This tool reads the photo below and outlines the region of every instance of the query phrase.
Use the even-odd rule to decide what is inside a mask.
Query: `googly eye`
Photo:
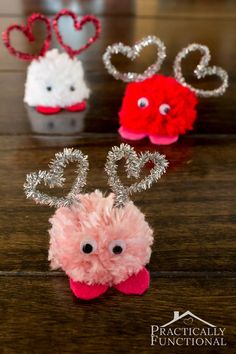
[[[95,240],[86,240],[81,243],[80,248],[81,253],[86,254],[91,254],[95,252],[97,248],[97,244]]]
[[[75,88],[72,84],[70,87],[70,91],[75,91]]]
[[[164,103],[165,104],[161,104],[159,107],[159,110],[160,114],[165,115],[167,115],[169,112],[171,108],[169,105]]]
[[[109,251],[110,249],[111,254],[115,255],[119,255],[124,252],[126,247],[124,241],[120,240],[115,240],[111,242],[109,246]]]
[[[48,86],[47,85],[46,90],[50,92],[51,90],[52,92],[52,87],[50,86]]]
[[[149,102],[147,98],[145,97],[140,97],[142,98],[138,99],[137,103],[138,107],[143,108],[145,108],[149,106]]]

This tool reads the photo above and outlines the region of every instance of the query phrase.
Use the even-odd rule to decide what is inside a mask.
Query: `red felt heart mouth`
[[[13,55],[23,60],[30,61],[34,59],[38,59],[41,56],[43,56],[50,46],[51,40],[51,31],[50,20],[45,16],[41,14],[37,13],[36,13],[27,18],[27,25],[22,25],[14,24],[8,27],[6,31],[4,32],[3,33],[2,38],[3,36],[3,41],[9,52]],[[46,26],[46,30],[47,34],[45,39],[43,45],[38,54],[29,54],[15,49],[12,45],[10,41],[10,35],[12,31],[16,30],[22,32],[27,38],[29,42],[35,42],[35,37],[32,31],[33,24],[37,21],[41,21],[44,22]]]
[[[62,10],[54,17],[53,22],[53,27],[55,31],[58,41],[60,44],[68,54],[72,57],[79,54],[86,49],[97,40],[101,31],[101,27],[100,22],[95,16],[91,15],[86,15],[79,21],[78,22],[77,15],[73,12],[69,10],[65,9],[63,10]],[[65,43],[59,30],[58,25],[60,18],[64,16],[68,16],[72,18],[75,30],[77,31],[81,31],[83,29],[84,25],[88,23],[92,23],[93,24],[95,29],[95,33],[94,36],[89,38],[87,42],[83,46],[78,49],[74,49],[69,45]]]

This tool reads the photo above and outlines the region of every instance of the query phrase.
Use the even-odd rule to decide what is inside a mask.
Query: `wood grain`
[[[0,286],[1,321],[0,326],[0,347],[4,349],[4,353],[38,353],[42,354],[51,353],[110,353],[187,353],[191,352],[212,353],[235,353],[236,333],[234,316],[236,291],[235,286],[235,278],[210,280],[206,279],[152,279],[151,286],[148,292],[142,297],[124,296],[112,289],[98,300],[90,302],[77,301],[72,295],[68,286],[68,280],[63,277],[26,277],[22,278],[16,277],[0,277]],[[228,343],[226,348],[201,348],[171,347],[150,346],[150,328],[152,324],[162,325],[173,318],[173,313],[176,309],[182,313],[188,310],[205,320],[217,326],[226,327],[225,341]]]

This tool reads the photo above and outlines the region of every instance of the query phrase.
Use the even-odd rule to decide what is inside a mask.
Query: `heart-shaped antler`
[[[78,22],[77,16],[74,12],[66,9],[65,9],[63,10],[62,10],[54,17],[53,22],[53,27],[55,31],[58,40],[60,44],[68,54],[72,57],[73,57],[80,54],[81,52],[85,50],[98,39],[99,35],[100,35],[101,29],[100,21],[95,16],[91,15],[86,15],[79,21]],[[69,45],[65,43],[58,27],[58,23],[61,17],[65,17],[63,16],[68,16],[72,18],[74,24],[74,28],[78,31],[82,30],[85,24],[90,23],[94,25],[95,29],[95,33],[93,37],[90,37],[86,44],[85,44],[81,47],[78,49],[72,49]]]
[[[23,60],[28,61],[39,58],[40,56],[44,56],[45,52],[49,49],[51,41],[51,31],[50,20],[45,16],[39,13],[33,13],[27,20],[27,26],[15,24],[11,25],[4,31],[2,35],[3,41],[6,47],[11,54]],[[38,54],[34,54],[34,55],[22,52],[15,49],[12,45],[10,40],[10,36],[12,32],[12,31],[16,30],[21,32],[26,36],[29,41],[30,42],[34,42],[35,38],[32,31],[32,27],[33,25],[36,21],[41,21],[45,23],[46,27],[47,35],[44,41],[43,45]]]
[[[26,176],[26,181],[24,185],[25,193],[27,197],[36,201],[36,203],[49,205],[50,206],[60,207],[63,206],[69,206],[76,200],[78,200],[78,195],[86,183],[87,174],[89,166],[87,155],[83,155],[81,151],[65,148],[63,152],[57,153],[49,165],[50,169],[49,171],[44,171],[34,172]],[[47,186],[51,188],[56,187],[62,187],[66,179],[63,177],[64,167],[71,162],[77,162],[78,164],[76,171],[77,177],[70,191],[66,197],[58,198],[54,196],[50,196],[37,190],[37,186],[42,182]]]
[[[107,161],[105,165],[105,170],[108,176],[108,183],[115,195],[115,200],[114,207],[120,207],[124,206],[129,199],[129,195],[133,193],[142,191],[150,188],[153,183],[157,181],[166,170],[168,163],[164,155],[161,155],[157,152],[152,153],[148,152],[142,153],[138,156],[132,147],[127,144],[121,144],[120,147],[114,146],[107,156]],[[140,181],[133,184],[129,186],[124,186],[119,178],[117,174],[117,162],[124,158],[126,159],[125,168],[127,173],[127,177],[129,178],[133,177],[137,179],[140,175],[142,169],[149,161],[153,162],[154,166],[151,170],[149,175],[145,177]]]
[[[148,36],[137,42],[133,47],[127,46],[122,43],[116,43],[112,45],[107,47],[106,51],[103,56],[104,64],[109,74],[112,75],[115,79],[124,81],[125,82],[131,82],[142,81],[149,77],[153,76],[157,72],[159,71],[162,64],[166,56],[166,49],[164,43],[158,38],[154,36]],[[122,54],[126,56],[133,61],[139,56],[142,49],[148,46],[153,44],[157,46],[157,59],[155,63],[151,65],[145,70],[143,74],[133,73],[135,72],[122,73],[117,70],[111,62],[112,54]]]
[[[214,66],[208,66],[211,58],[210,51],[208,47],[204,45],[193,43],[182,49],[177,55],[174,62],[173,68],[175,77],[182,85],[187,87],[193,91],[196,95],[204,97],[214,97],[222,95],[226,90],[228,86],[228,76],[227,72],[220,67]],[[191,52],[195,51],[199,50],[203,55],[199,64],[194,72],[197,78],[199,79],[214,75],[218,76],[222,82],[221,86],[213,90],[207,90],[197,89],[186,83],[185,79],[182,74],[181,63],[184,58]]]

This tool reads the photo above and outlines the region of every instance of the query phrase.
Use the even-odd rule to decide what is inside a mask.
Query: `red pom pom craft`
[[[104,64],[108,72],[116,79],[128,83],[123,100],[121,109],[119,113],[120,123],[119,133],[124,139],[133,140],[138,140],[148,137],[153,144],[165,145],[175,143],[178,139],[179,135],[184,134],[189,130],[193,129],[193,124],[196,119],[197,114],[196,110],[197,96],[208,97],[216,97],[222,95],[226,90],[228,86],[228,73],[220,67],[214,66],[208,66],[211,58],[209,48],[204,45],[193,43],[182,49],[176,56],[173,67],[174,73],[174,77],[167,77],[160,75],[156,75],[160,68],[166,56],[166,49],[164,43],[158,38],[154,36],[147,36],[130,47],[121,43],[115,43],[107,48],[103,56]],[[202,55],[201,59],[194,72],[198,80],[207,76],[216,76],[221,80],[221,84],[213,90],[198,89],[187,83],[183,75],[181,65],[184,58],[192,51],[199,51]],[[112,55],[122,54],[133,61],[139,56],[143,49],[150,45],[155,45],[157,48],[156,61],[147,68],[142,74],[133,72],[120,72],[112,63]]]
[[[131,83],[127,85],[120,112],[119,113],[121,127],[127,131],[138,134],[152,136],[158,135],[172,137],[184,134],[187,130],[191,130],[196,117],[196,109],[197,99],[195,94],[189,89],[183,86],[172,77],[166,77],[162,75],[156,75],[141,82]]]

